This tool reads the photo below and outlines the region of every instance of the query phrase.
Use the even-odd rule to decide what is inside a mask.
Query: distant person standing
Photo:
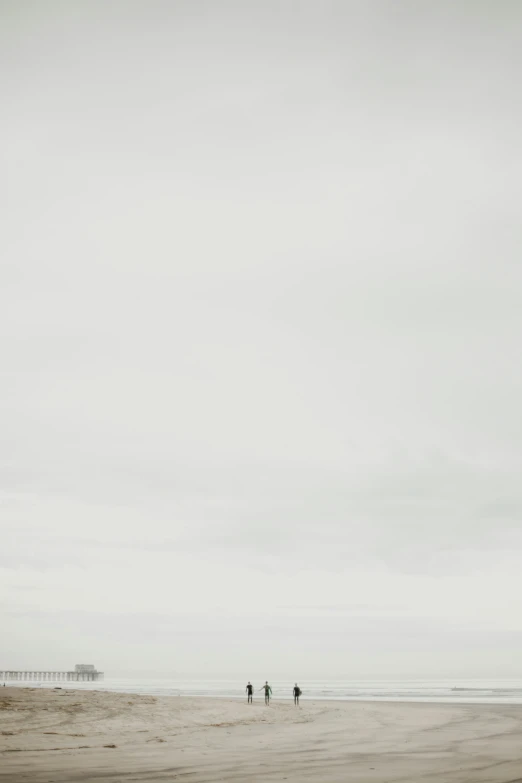
[[[247,703],[252,703],[253,701],[253,690],[254,690],[252,685],[249,681],[246,687],[247,699]]]
[[[272,696],[272,690],[268,683],[268,681],[267,680],[260,690],[264,690],[265,696],[265,705],[269,705],[271,694]]]
[[[295,683],[293,690],[294,704],[298,706],[299,706],[299,698],[302,692],[297,683]]]

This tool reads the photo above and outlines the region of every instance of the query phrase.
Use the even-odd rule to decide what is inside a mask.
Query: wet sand
[[[323,783],[371,781],[385,783],[436,781],[440,783],[522,783],[522,706],[460,705],[303,701],[299,709],[290,701],[274,701],[268,709],[259,698],[251,706],[234,700],[144,696],[96,691],[53,690],[15,687],[0,690],[0,782],[5,783],[70,783],[150,781],[187,781],[203,783],[214,781],[315,781]]]

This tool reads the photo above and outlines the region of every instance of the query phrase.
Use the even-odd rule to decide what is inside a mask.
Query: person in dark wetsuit
[[[299,706],[299,698],[301,694],[301,691],[296,682],[293,690],[294,704],[298,706]]]
[[[264,690],[265,696],[265,704],[269,706],[270,698],[270,697],[272,693],[271,687],[269,685],[267,680],[260,690]]]
[[[247,699],[247,703],[252,703],[253,701],[253,690],[254,690],[252,685],[249,681],[246,687]]]

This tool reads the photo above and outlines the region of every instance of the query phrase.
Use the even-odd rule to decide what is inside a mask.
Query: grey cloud
[[[154,551],[216,552],[226,560],[241,552],[257,560],[275,555],[305,567],[313,563],[335,567],[377,559],[400,569],[419,568],[419,556],[425,558],[421,568],[452,567],[448,553],[489,548],[521,548],[522,542],[515,498],[519,496],[517,478],[484,467],[442,459],[405,463],[398,457],[383,475],[382,467],[364,475],[325,471],[320,468],[282,465],[278,475],[266,467],[242,465],[229,473],[220,466],[205,479],[208,487],[197,492],[198,468],[193,467],[194,485],[187,487],[183,473],[172,472],[172,486],[166,477],[154,483],[154,497],[150,506],[142,509],[150,530],[158,531],[151,537],[135,531],[129,539],[94,538],[87,529],[78,529],[75,535],[56,534],[41,538],[38,526],[28,531],[24,539],[17,537],[2,553],[4,562],[27,562],[39,567],[66,562],[80,564],[118,548]],[[146,464],[142,475],[137,468],[132,487],[138,501],[150,490],[142,479],[148,473]],[[165,536],[165,524],[172,532]],[[93,507],[92,518],[98,513]]]

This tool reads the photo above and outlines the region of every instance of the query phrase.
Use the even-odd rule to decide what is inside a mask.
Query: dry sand
[[[15,687],[0,689],[0,782],[65,783],[96,781],[189,781],[193,783],[216,781],[319,781],[329,783],[344,781],[404,781],[522,783],[522,707],[303,701],[300,709],[287,701],[275,701],[267,709],[260,698],[251,706],[235,700],[140,696],[99,691],[52,690]]]

